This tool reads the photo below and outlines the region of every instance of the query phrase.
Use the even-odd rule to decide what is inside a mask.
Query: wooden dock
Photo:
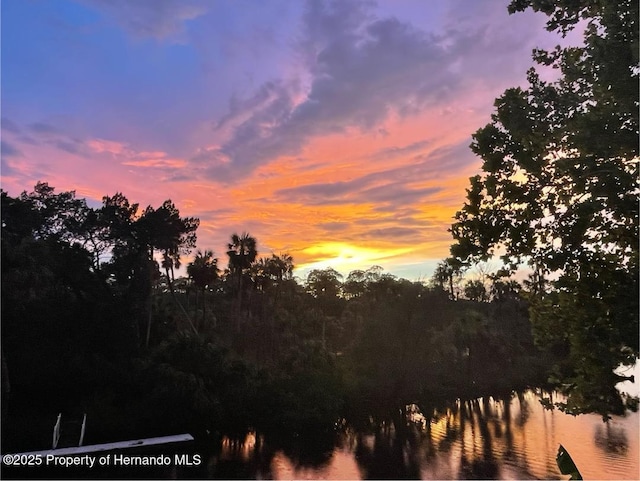
[[[15,453],[14,456],[44,456],[48,455],[61,456],[71,456],[105,452],[107,451],[149,447],[193,441],[194,438],[189,434],[174,435],[126,441],[74,447],[29,452]]]

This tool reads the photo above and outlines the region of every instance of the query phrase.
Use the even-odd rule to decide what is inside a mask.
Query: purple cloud
[[[55,127],[47,123],[41,122],[36,122],[28,125],[29,131],[30,129],[33,133],[40,134],[58,134],[60,131]]]
[[[360,234],[361,237],[366,239],[383,240],[398,240],[398,238],[402,238],[404,243],[409,239],[419,240],[423,238],[424,230],[419,228],[403,227],[387,227],[385,228],[373,229]]]
[[[445,105],[460,95],[460,88],[481,78],[495,78],[502,66],[499,59],[487,61],[487,54],[506,49],[523,48],[527,40],[522,40],[523,30],[515,34],[513,25],[505,34],[493,24],[491,14],[475,24],[465,20],[457,27],[446,27],[443,32],[431,33],[396,18],[376,18],[371,2],[309,2],[303,17],[302,34],[295,44],[296,57],[305,73],[292,80],[273,80],[265,83],[251,95],[242,100],[233,98],[228,113],[213,126],[218,135],[224,128],[228,134],[212,157],[223,157],[227,162],[210,165],[205,170],[208,177],[228,182],[243,177],[261,165],[279,156],[296,156],[309,140],[315,137],[345,132],[354,128],[364,132],[378,132],[391,114],[402,117],[418,114],[426,109]],[[418,151],[426,145],[419,142],[406,148]]]
[[[394,146],[382,149],[368,156],[372,160],[378,161],[379,160],[389,160],[405,156],[409,154],[414,154],[423,150],[429,145],[429,141],[424,140],[403,146]]]
[[[12,157],[21,156],[22,154],[19,149],[18,149],[3,139],[1,142],[0,140],[0,152],[3,158],[8,157]]]

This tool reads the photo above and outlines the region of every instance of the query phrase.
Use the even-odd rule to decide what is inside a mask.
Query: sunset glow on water
[[[605,424],[599,416],[592,414],[574,417],[561,412],[544,410],[539,402],[539,396],[532,391],[519,396],[514,396],[509,403],[492,399],[460,404],[459,409],[447,412],[431,420],[429,429],[424,431],[415,442],[404,443],[399,455],[393,444],[387,445],[373,434],[347,434],[339,445],[322,460],[310,465],[301,463],[278,449],[270,458],[263,453],[267,450],[255,445],[255,436],[251,433],[243,444],[234,449],[229,443],[223,445],[220,461],[223,465],[234,461],[247,467],[247,474],[258,479],[372,479],[385,478],[385,468],[405,475],[410,478],[429,479],[564,479],[554,461],[560,443],[569,451],[584,479],[637,479],[639,462],[639,413],[630,413],[625,417],[615,417]]]

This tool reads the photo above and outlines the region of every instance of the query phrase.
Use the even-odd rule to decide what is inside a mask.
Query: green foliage
[[[308,342],[298,347],[290,347],[280,363],[268,370],[258,392],[258,401],[255,407],[258,420],[256,427],[263,432],[280,434],[284,433],[309,436],[313,433],[332,431],[343,412],[343,391],[341,375],[331,355],[316,342]]]
[[[344,367],[347,392],[347,419],[357,425],[366,426],[372,418],[375,424],[385,422],[402,423],[397,417],[409,404],[418,404],[424,413],[457,398],[470,399],[483,395],[504,393],[534,385],[544,380],[545,365],[533,343],[526,304],[522,299],[514,298],[497,299],[492,302],[453,301],[439,288],[427,288],[421,284],[387,278],[371,285],[361,297],[349,299],[348,312],[357,307],[363,318],[354,340],[340,359]]]
[[[308,274],[306,283],[308,291],[316,298],[322,298],[326,299],[338,297],[341,292],[341,283],[342,275],[332,268],[327,268],[325,269],[314,269]]]
[[[250,427],[252,401],[255,396],[255,376],[247,365],[241,361],[234,361],[225,350],[190,333],[184,332],[173,336],[154,349],[149,356],[142,359],[139,368],[138,377],[142,390],[148,393],[145,399],[145,410],[153,422],[162,425],[163,429],[178,432],[191,432],[200,434],[207,430],[211,432],[218,431],[225,434],[245,433]]]
[[[479,280],[470,280],[465,283],[464,292],[465,298],[474,301],[480,302],[484,302],[488,300],[488,293],[485,286],[483,282]]]
[[[639,243],[638,182],[638,1],[615,2],[516,0],[510,6],[511,13],[530,7],[549,15],[548,29],[566,32],[585,19],[584,46],[533,52],[536,63],[558,70],[558,80],[545,82],[534,68],[528,72],[529,88],[510,88],[496,101],[491,123],[474,134],[471,149],[484,160],[482,174],[471,178],[465,205],[457,214],[451,231],[456,242],[451,253],[462,261],[486,259],[500,251],[505,265],[513,269],[527,261],[536,278],[531,290],[532,317],[539,345],[557,353],[563,350],[569,355],[559,358],[562,385],[574,412],[620,412],[620,402],[610,397],[612,371],[620,364],[632,362],[638,355],[638,247]],[[594,393],[592,382],[609,382]],[[557,279],[549,285],[545,280]],[[602,398],[612,403],[596,401]]]

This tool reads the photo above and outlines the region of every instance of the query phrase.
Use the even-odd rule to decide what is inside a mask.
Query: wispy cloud
[[[178,1],[170,0],[81,0],[86,5],[99,9],[128,32],[141,38],[150,37],[160,40],[168,39],[175,40],[181,40],[180,35],[184,32],[185,22],[192,20],[204,14],[208,7],[207,3],[185,0]]]
[[[429,141],[424,140],[416,142],[407,145],[386,147],[370,154],[369,158],[375,161],[386,160],[386,161],[411,154],[415,154],[424,150],[429,145]]]
[[[37,134],[44,135],[54,134],[58,134],[59,130],[55,127],[47,123],[41,122],[36,122],[28,125],[29,130]]]
[[[8,142],[3,140],[0,142],[1,148],[1,153],[2,157],[17,157],[22,156],[22,154],[19,149],[18,149]]]
[[[96,153],[107,153],[115,155],[120,155],[126,152],[128,148],[126,144],[120,142],[112,141],[101,139],[89,139],[86,143],[90,149],[91,149]]]
[[[225,141],[209,155],[213,161],[208,171],[211,178],[233,181],[277,157],[297,155],[312,138],[335,134],[346,134],[355,129],[364,132],[388,132],[384,124],[388,119],[415,116],[429,109],[443,108],[460,96],[460,88],[474,82],[474,78],[490,77],[496,74],[497,61],[486,62],[485,58],[505,48],[505,41],[511,49],[525,46],[525,40],[506,41],[514,33],[510,28],[505,32],[486,22],[464,23],[464,28],[449,28],[438,34],[427,32],[409,23],[393,18],[376,18],[371,2],[332,2],[313,1],[308,3],[301,30],[305,32],[296,44],[296,55],[305,73],[291,80],[278,79],[266,82],[250,96],[242,100],[234,98],[227,113],[215,126],[215,132],[225,131]],[[402,155],[425,148],[425,140],[406,146],[380,151],[376,157]],[[225,162],[215,162],[222,157]]]
[[[150,168],[175,169],[179,169],[183,168],[187,165],[186,161],[179,159],[175,159],[167,158],[164,156],[158,156],[160,157],[141,159],[134,159],[121,162],[124,165],[137,167]]]
[[[365,238],[374,239],[386,239],[398,241],[405,243],[408,241],[415,241],[421,239],[423,231],[418,228],[396,227],[386,227],[388,228],[372,229],[362,234]]]
[[[233,99],[228,114],[215,124],[215,131],[226,130],[230,135],[213,154],[229,159],[223,164],[214,164],[211,169],[212,177],[232,180],[281,155],[298,155],[302,147],[313,137],[344,133],[351,129],[366,131],[378,130],[391,115],[402,116],[415,115],[427,107],[445,103],[453,94],[461,76],[450,68],[455,62],[449,51],[462,48],[476,39],[461,34],[451,39],[452,47],[442,47],[440,38],[393,18],[376,19],[366,2],[341,2],[335,3],[311,2],[304,17],[304,30],[307,34],[297,43],[298,55],[306,69],[306,79],[297,81],[270,81],[262,85],[252,96],[243,100]],[[417,142],[405,151],[422,148],[425,144]],[[300,98],[306,84],[306,96]],[[389,154],[402,154],[400,150]]]

